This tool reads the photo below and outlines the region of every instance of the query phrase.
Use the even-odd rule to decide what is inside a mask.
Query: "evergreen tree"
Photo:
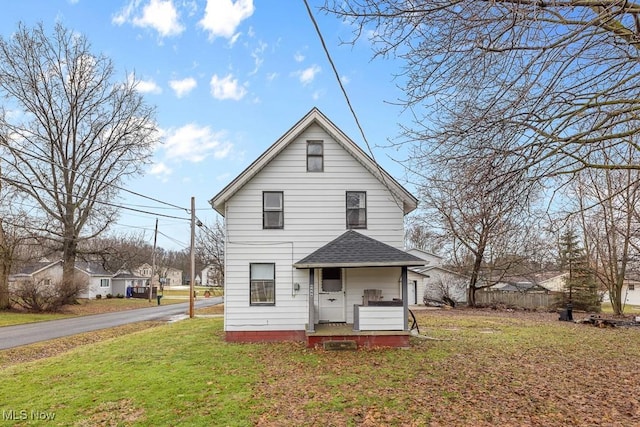
[[[573,229],[569,229],[561,236],[559,244],[560,265],[562,269],[567,270],[569,274],[565,279],[565,291],[563,297],[563,305],[571,303],[574,309],[600,312],[600,301],[597,290],[597,286],[593,271],[589,265],[589,260],[584,250],[580,245],[578,237]]]

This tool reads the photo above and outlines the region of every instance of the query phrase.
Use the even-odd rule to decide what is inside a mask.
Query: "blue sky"
[[[197,217],[208,223],[217,217],[207,202],[213,196],[312,108],[317,107],[358,144],[367,150],[302,0],[275,1],[227,0],[22,0],[3,2],[0,24],[2,38],[10,37],[20,21],[30,27],[41,22],[50,34],[56,21],[87,36],[93,51],[110,57],[122,79],[134,72],[147,102],[157,107],[157,120],[165,142],[157,148],[144,177],[128,181],[125,188],[149,197],[188,209],[191,197],[195,197]],[[391,60],[372,60],[372,49],[364,40],[349,46],[340,42],[351,37],[351,27],[335,17],[322,14],[317,8],[325,0],[308,0],[333,60],[377,161],[402,183],[402,171],[392,159],[401,155],[383,147],[389,139],[398,136],[401,108],[390,104],[402,96],[393,79],[401,65]],[[155,219],[159,220],[159,245],[168,249],[180,249],[189,246],[189,222],[155,215],[160,214],[189,219],[187,212],[123,192],[121,204],[150,213],[123,211],[115,231],[127,233],[145,230],[151,243]]]

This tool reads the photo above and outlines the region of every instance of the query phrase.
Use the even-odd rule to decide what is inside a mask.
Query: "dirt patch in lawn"
[[[640,330],[615,328],[606,330],[559,320],[558,314],[540,312],[455,309],[451,310],[415,310],[421,333],[438,339],[413,339],[409,350],[364,349],[348,352],[332,352],[319,349],[310,350],[296,344],[275,346],[255,357],[257,362],[269,367],[253,393],[260,415],[255,417],[255,425],[264,426],[286,425],[289,420],[305,420],[305,425],[414,426],[572,426],[640,426],[640,366],[637,355],[640,350]]]

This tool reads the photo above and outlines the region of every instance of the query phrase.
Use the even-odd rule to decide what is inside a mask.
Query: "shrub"
[[[85,281],[75,280],[69,283],[57,282],[52,282],[48,279],[42,279],[37,281],[31,280],[20,281],[13,286],[10,292],[10,299],[12,303],[28,311],[36,312],[57,311],[64,305],[76,300],[79,294],[87,289],[87,284]]]
[[[106,296],[107,299],[112,299],[113,297],[114,296],[110,293],[109,292]]]
[[[97,300],[99,300],[103,297],[102,296],[101,294],[97,294],[96,297]]]
[[[124,298],[124,295],[119,293],[116,295],[116,299],[117,298],[121,299]]]

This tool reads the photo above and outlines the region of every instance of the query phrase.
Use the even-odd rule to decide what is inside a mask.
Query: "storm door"
[[[321,271],[321,278],[319,290],[319,320],[321,323],[342,322],[346,322],[345,295],[343,279],[343,272],[341,268],[323,268]]]

